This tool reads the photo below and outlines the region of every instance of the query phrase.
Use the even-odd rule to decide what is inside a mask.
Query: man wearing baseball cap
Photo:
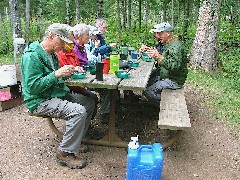
[[[149,32],[154,33],[155,38],[156,38],[163,44],[164,48],[160,50],[156,48],[151,48],[143,45],[140,49],[140,51],[146,51],[150,57],[155,59],[158,72],[158,74],[151,75],[146,89],[144,92],[145,97],[154,105],[159,109],[159,103],[161,99],[161,93],[162,89],[177,89],[182,88],[186,80],[188,71],[187,66],[188,60],[186,54],[185,49],[181,41],[177,37],[173,36],[173,28],[168,22],[164,22],[154,26]]]
[[[22,83],[22,91],[24,98],[24,102],[26,106],[33,115],[44,116],[49,116],[55,118],[61,118],[65,120],[66,128],[62,139],[57,151],[56,156],[58,163],[65,165],[72,169],[80,169],[86,167],[87,161],[76,156],[79,152],[82,140],[87,130],[95,108],[95,101],[90,97],[75,93],[71,93],[68,87],[64,83],[64,78],[68,77],[77,69],[72,65],[64,65],[63,67],[59,68],[58,60],[55,52],[57,52],[65,46],[65,43],[71,43],[72,41],[69,32],[69,26],[65,24],[55,23],[52,24],[46,29],[44,37],[42,41],[36,41],[28,45],[23,52],[21,63]]]

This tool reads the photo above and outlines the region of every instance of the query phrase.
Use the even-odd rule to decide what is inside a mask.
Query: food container
[[[128,63],[130,67],[138,67],[139,65],[139,61],[137,61],[129,60]]]
[[[16,68],[15,65],[2,65],[4,66],[0,66],[0,86],[5,86],[17,84],[16,72]]]
[[[85,71],[83,72],[76,72],[71,75],[72,78],[75,79],[84,79],[86,76],[86,72]]]
[[[123,78],[124,79],[129,78],[130,74],[131,73],[126,70],[118,70],[120,71],[116,71],[115,74],[118,78]]]
[[[148,56],[148,53],[144,52],[142,54],[142,60],[145,61],[149,62],[153,61],[153,58],[152,58]]]

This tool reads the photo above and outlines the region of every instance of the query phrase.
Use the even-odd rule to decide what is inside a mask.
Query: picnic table
[[[140,62],[138,67],[129,70],[131,74],[129,78],[125,79],[118,78],[115,74],[104,74],[103,77],[103,81],[97,81],[94,75],[89,74],[91,73],[87,73],[86,78],[82,79],[74,79],[70,78],[64,82],[68,85],[74,86],[78,86],[90,88],[98,88],[109,89],[110,91],[110,115],[108,127],[108,132],[102,139],[98,140],[85,140],[83,141],[87,144],[100,145],[120,147],[127,147],[127,142],[122,141],[118,136],[116,133],[115,126],[115,118],[116,98],[117,90],[126,90],[141,91],[145,90],[146,87],[151,73],[154,66],[154,62],[150,62],[142,61],[140,58]]]

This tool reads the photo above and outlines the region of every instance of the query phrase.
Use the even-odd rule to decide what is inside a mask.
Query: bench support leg
[[[177,130],[177,131],[173,137],[167,142],[162,144],[162,148],[165,149],[169,147],[178,140],[182,132],[182,130]]]
[[[59,139],[62,139],[63,137],[63,133],[57,129],[53,122],[52,118],[51,117],[47,117],[47,120],[50,127],[55,134],[56,134]]]

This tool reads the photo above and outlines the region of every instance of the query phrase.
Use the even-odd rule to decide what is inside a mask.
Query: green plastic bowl
[[[128,63],[130,67],[138,67],[139,65],[139,61],[135,61],[129,60]]]
[[[148,62],[154,61],[153,60],[153,58],[151,58],[148,56],[142,56],[142,60]]]
[[[130,74],[131,73],[126,70],[118,70],[120,71],[116,71],[115,74],[118,78],[123,78],[124,79],[129,78]]]
[[[86,76],[86,72],[76,72],[74,73],[70,76],[74,79],[84,79]]]

